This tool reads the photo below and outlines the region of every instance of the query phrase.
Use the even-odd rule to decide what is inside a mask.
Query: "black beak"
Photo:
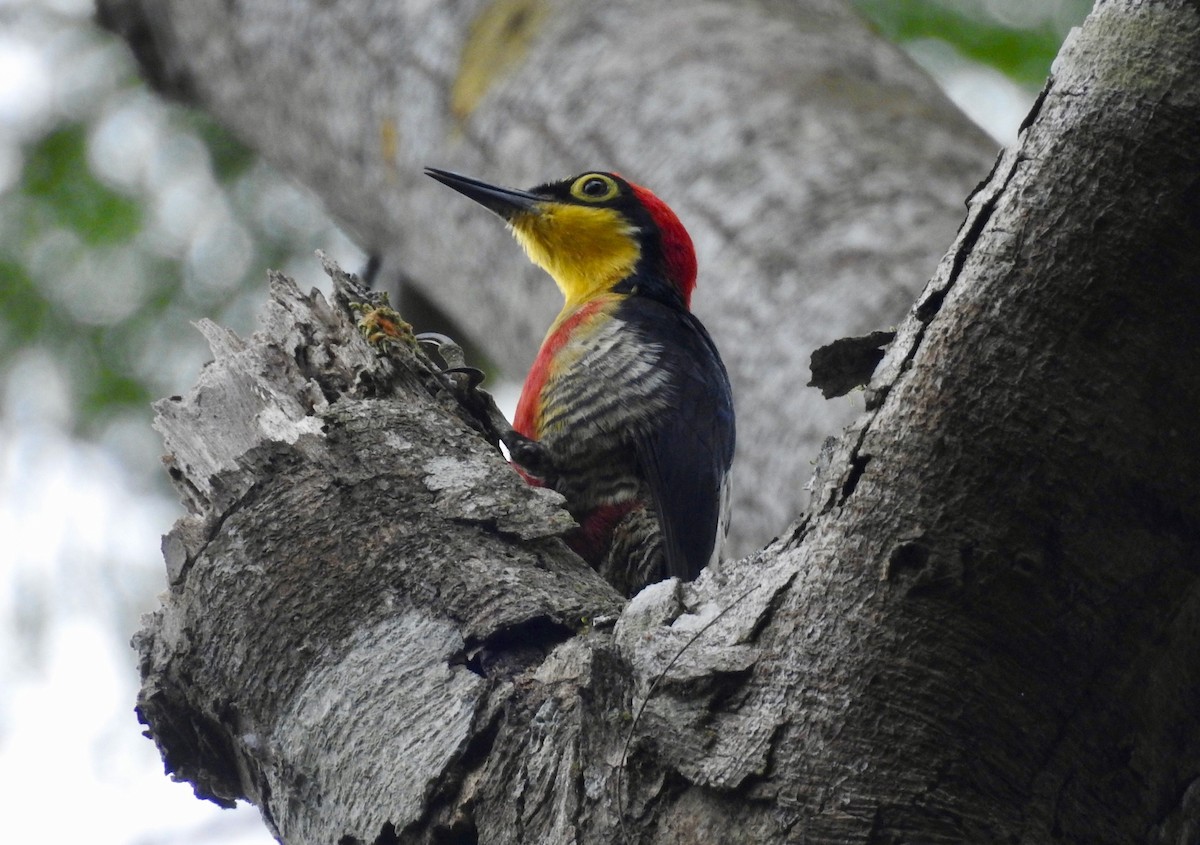
[[[472,178],[439,169],[426,167],[425,173],[440,182],[474,200],[508,221],[521,214],[533,214],[538,212],[538,207],[545,199],[529,192],[492,185]]]

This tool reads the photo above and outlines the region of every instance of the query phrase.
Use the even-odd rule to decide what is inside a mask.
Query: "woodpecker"
[[[733,402],[726,369],[708,332],[689,309],[698,270],[692,240],[674,212],[651,191],[610,172],[591,172],[521,191],[429,167],[425,173],[501,216],[530,259],[554,279],[564,298],[564,306],[549,329],[525,381],[512,426],[518,437],[508,443],[512,460],[527,481],[560,491],[579,526],[567,542],[627,597],[648,584],[673,576],[689,581],[719,556],[725,537],[735,430]]]

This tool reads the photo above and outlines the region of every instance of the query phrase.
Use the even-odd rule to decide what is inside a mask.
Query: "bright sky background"
[[[128,644],[139,614],[152,608],[155,594],[165,587],[159,542],[181,510],[118,455],[138,454],[153,468],[160,446],[149,426],[124,424],[112,427],[98,444],[84,444],[66,435],[72,412],[61,363],[43,351],[16,360],[0,387],[0,726],[0,780],[4,842],[85,841],[90,845],[245,844],[273,842],[251,807],[228,812],[193,797],[190,786],[169,782],[153,743],[143,737],[131,710],[137,689],[135,657]],[[214,286],[239,275],[246,251],[211,176],[195,165],[196,143],[167,129],[161,103],[143,92],[116,98],[93,125],[89,149],[95,168],[115,186],[155,184],[154,237],[178,240]],[[20,176],[22,139],[34,137],[47,123],[110,94],[121,47],[114,43],[80,52],[78,35],[91,14],[91,0],[0,0],[0,193]],[[942,80],[950,95],[998,139],[1010,142],[1033,97],[995,71],[970,65],[940,42],[915,44],[915,57]],[[313,202],[278,179],[263,177],[263,213],[279,215],[282,225],[328,226]],[[139,306],[136,273],[130,288],[95,293],[84,281],[61,292],[65,307],[87,294],[87,307],[115,312]],[[203,358],[203,350],[177,353],[170,363],[182,391],[190,384]],[[362,256],[343,237],[331,234],[327,250],[345,266],[356,267]],[[314,260],[282,268],[316,284],[321,273]],[[54,13],[58,24],[50,29],[37,11]]]

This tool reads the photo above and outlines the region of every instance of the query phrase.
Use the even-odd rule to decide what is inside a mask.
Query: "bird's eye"
[[[602,174],[587,174],[578,178],[572,185],[570,190],[572,195],[581,200],[596,202],[608,200],[616,196],[619,190],[617,184],[612,178]]]
[[[586,195],[592,197],[600,197],[608,191],[608,187],[603,180],[596,178],[586,180],[580,190]]]

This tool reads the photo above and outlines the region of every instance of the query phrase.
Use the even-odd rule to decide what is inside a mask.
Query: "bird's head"
[[[649,296],[689,306],[696,277],[696,260],[692,240],[674,212],[652,192],[613,173],[592,172],[525,190],[508,189],[446,171],[428,168],[425,173],[501,215],[532,261],[555,278],[569,308],[611,291]]]

